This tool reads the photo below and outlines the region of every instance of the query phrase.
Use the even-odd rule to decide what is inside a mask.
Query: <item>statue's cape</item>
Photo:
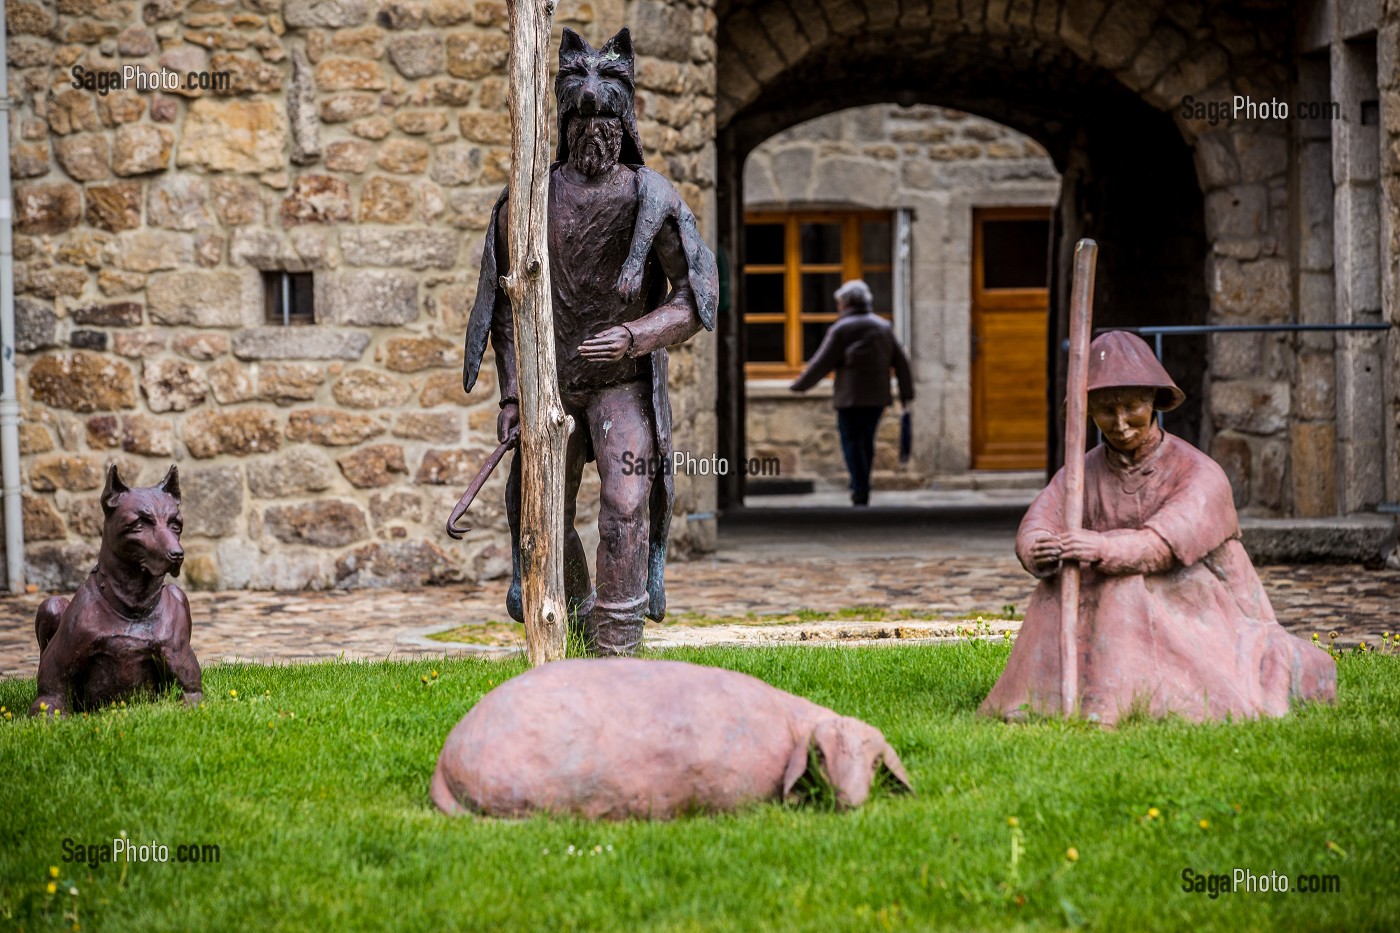
[[[688,269],[688,278],[700,321],[707,332],[714,329],[718,292],[718,276],[714,254],[700,237],[695,216],[667,179],[647,167],[632,165],[638,176],[638,214],[634,227],[656,230],[667,220],[674,220]],[[650,354],[654,420],[657,455],[667,468],[657,472],[650,499],[648,617],[660,622],[665,615],[664,570],[666,544],[674,495],[674,479],[669,469],[673,447],[671,435],[672,420],[668,392],[668,354],[664,348]],[[496,246],[499,217],[509,195],[505,189],[493,207],[482,253],[480,279],[466,334],[463,380],[464,388],[469,394],[475,385],[485,353],[500,288],[500,274]],[[517,615],[519,584],[518,538],[513,536],[515,576],[508,601],[512,616]],[[651,312],[665,300],[664,292],[647,296],[646,311]],[[653,251],[647,262],[657,261]],[[551,165],[551,173],[559,166],[557,162]]]

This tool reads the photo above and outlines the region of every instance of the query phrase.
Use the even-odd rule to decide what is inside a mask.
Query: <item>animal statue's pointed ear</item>
[[[630,64],[634,58],[634,52],[629,28],[624,25],[599,51],[605,56],[611,53],[615,53]]]
[[[117,464],[113,463],[108,466],[106,479],[100,502],[105,514],[109,514],[114,510],[116,499],[121,495],[129,491],[129,486],[120,478]]]
[[[913,794],[914,790],[910,779],[893,747],[886,742],[879,761],[899,785],[895,790]]]
[[[591,48],[586,41],[577,33],[568,27],[564,27],[559,52],[561,63],[566,56],[574,56],[584,54]]]
[[[177,465],[172,464],[164,478],[159,482],[155,488],[160,489],[178,501],[181,497]]]

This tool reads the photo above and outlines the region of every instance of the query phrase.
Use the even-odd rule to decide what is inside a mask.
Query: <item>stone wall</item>
[[[118,462],[128,483],[154,483],[173,461],[182,467],[188,583],[196,587],[253,588],[401,585],[491,578],[510,571],[499,475],[479,497],[466,542],[450,543],[440,529],[451,507],[495,443],[496,395],[490,365],[471,399],[461,389],[462,339],[488,214],[509,172],[510,123],[506,101],[507,11],[504,0],[60,0],[7,3],[15,200],[15,254],[27,576],[41,588],[71,588],[89,569],[102,522],[97,500],[106,462]],[[714,16],[709,0],[677,4],[597,0],[561,5],[555,29],[569,24],[598,45],[630,19],[638,51],[638,112],[649,165],[672,177],[709,231],[713,199]],[[710,338],[701,336],[672,363],[678,445],[712,447]],[[105,71],[127,66],[230,73],[231,93],[94,91],[71,87],[71,67]],[[303,327],[264,324],[261,271],[313,272],[317,323]],[[713,527],[677,520],[677,551],[708,547]],[[708,509],[706,490],[683,486],[677,506],[682,513]],[[596,489],[584,490],[583,519],[596,510]]]
[[[970,458],[972,214],[975,207],[1054,205],[1059,177],[1044,150],[1033,140],[1003,125],[956,110],[926,105],[879,104],[845,110],[802,123],[771,137],[751,153],[743,174],[746,209],[792,209],[826,207],[911,210],[909,355],[915,378],[913,457],[902,470],[897,465],[898,418],[888,416],[882,424],[876,484],[885,488],[917,486],[969,470]],[[785,391],[786,381],[773,383],[749,381],[745,435],[749,456],[779,456],[784,476],[844,482],[845,473],[827,388],[796,398]]]
[[[1381,113],[1381,254],[1383,261],[1381,276],[1383,306],[1391,328],[1386,340],[1384,356],[1386,369],[1385,477],[1386,501],[1400,504],[1400,0],[1386,0],[1378,27],[1378,79]],[[1392,563],[1400,562],[1399,548],[1392,556]]]

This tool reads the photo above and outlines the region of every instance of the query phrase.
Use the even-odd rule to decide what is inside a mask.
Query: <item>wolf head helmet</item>
[[[578,34],[566,27],[563,31],[555,88],[558,105],[558,136],[557,161],[568,161],[568,125],[575,116],[614,116],[620,119],[624,131],[619,162],[636,167],[644,164],[643,152],[638,132],[634,106],[634,53],[628,28],[624,27],[600,49],[594,49]]]

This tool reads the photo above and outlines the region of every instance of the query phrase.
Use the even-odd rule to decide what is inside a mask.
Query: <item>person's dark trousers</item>
[[[838,428],[845,460],[850,477],[851,502],[856,505],[867,505],[869,501],[871,473],[875,455],[875,442],[879,421],[885,406],[856,406],[837,410]]]

